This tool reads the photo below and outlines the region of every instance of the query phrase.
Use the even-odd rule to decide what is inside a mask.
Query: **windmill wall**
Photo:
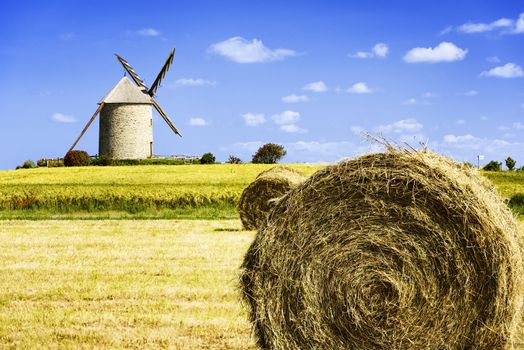
[[[113,159],[143,159],[150,158],[152,154],[152,144],[153,140],[152,127],[152,109],[150,104],[107,103],[106,103],[100,113],[99,148],[99,155]]]

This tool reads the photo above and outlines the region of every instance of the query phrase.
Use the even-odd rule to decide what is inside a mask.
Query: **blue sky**
[[[28,159],[63,156],[97,107],[97,103],[124,74],[113,53],[123,56],[150,85],[172,47],[176,47],[174,62],[157,94],[157,100],[185,137],[179,139],[155,112],[154,123],[155,154],[198,155],[211,151],[223,162],[231,153],[248,162],[253,152],[264,142],[282,143],[288,151],[285,162],[329,162],[357,155],[376,148],[360,136],[361,131],[380,134],[392,141],[429,142],[430,148],[461,161],[475,162],[477,154],[485,155],[485,160],[513,157],[519,166],[524,165],[524,4],[507,0],[463,1],[204,1],[155,1],[146,6],[144,1],[44,1],[0,2],[0,116],[2,123],[0,130],[0,169],[12,168]],[[95,122],[77,147],[95,155],[98,150],[98,122]]]

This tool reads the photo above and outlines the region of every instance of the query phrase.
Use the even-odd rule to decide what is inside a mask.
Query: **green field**
[[[0,172],[0,218],[16,218],[79,217],[103,218],[110,217],[191,218],[229,218],[236,217],[236,204],[244,188],[262,171],[268,169],[272,165],[244,164],[239,165],[223,164],[214,165],[140,166],[54,168],[26,169]],[[317,170],[321,166],[299,165],[289,165],[308,174]]]
[[[237,218],[236,204],[244,188],[262,171],[268,169],[272,165],[244,164],[217,164],[209,165],[89,167],[67,168],[47,168],[0,171],[0,219],[20,218],[24,219],[71,218],[92,219],[121,218],[169,219],[178,218],[198,219]],[[508,197],[516,193],[524,193],[524,172],[483,172],[497,187],[503,196]],[[320,165],[302,165],[292,164],[290,166],[310,175],[323,166]]]

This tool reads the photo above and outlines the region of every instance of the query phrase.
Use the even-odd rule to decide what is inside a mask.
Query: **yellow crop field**
[[[52,212],[101,211],[124,211],[133,213],[151,209],[173,209],[203,207],[215,207],[224,208],[225,212],[234,213],[236,204],[244,188],[261,172],[268,169],[272,165],[244,164],[213,164],[215,165],[143,166],[96,167],[60,168],[45,168],[4,171],[0,172],[0,210],[15,210],[20,209],[47,210]],[[310,174],[319,169],[319,165],[294,165],[289,166]]]

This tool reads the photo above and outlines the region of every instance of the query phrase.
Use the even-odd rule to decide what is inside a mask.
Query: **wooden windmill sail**
[[[150,88],[142,80],[125,59],[115,53],[115,55],[135,84],[126,77],[122,78],[104,97],[99,103],[99,106],[69,150],[74,149],[94,120],[100,113],[99,155],[114,159],[142,159],[151,157],[153,153],[152,118],[151,106],[153,106],[176,135],[182,136],[170,119],[154,98],[160,84],[167,72],[173,61],[175,48],[170,53],[164,64]]]

